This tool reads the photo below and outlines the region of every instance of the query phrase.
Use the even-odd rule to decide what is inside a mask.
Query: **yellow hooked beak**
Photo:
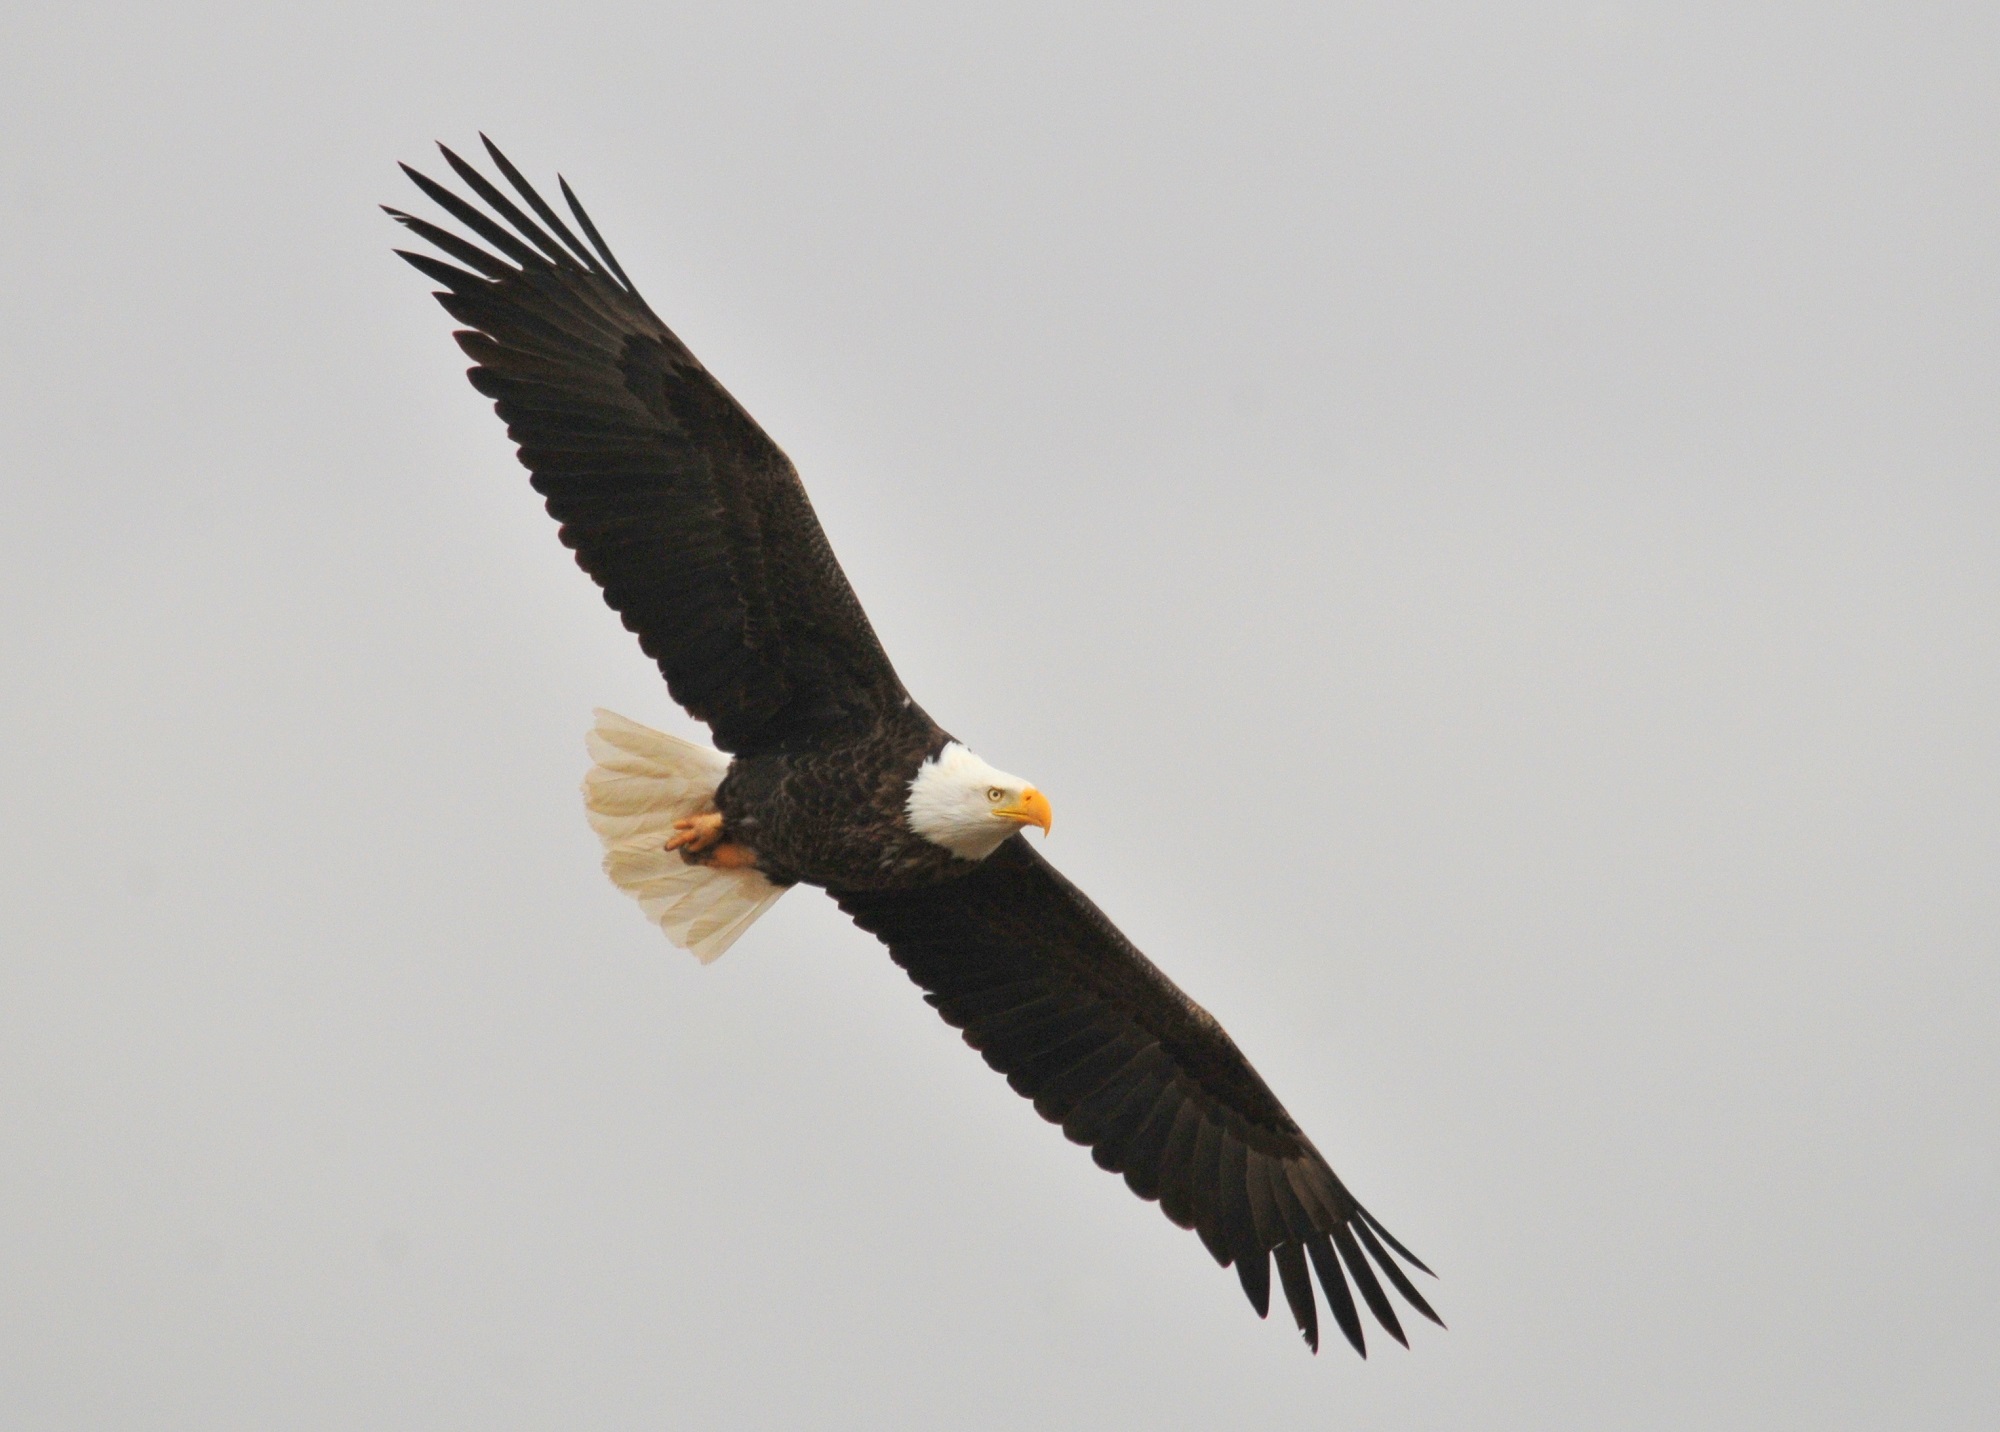
[[[1024,826],[1033,825],[1039,826],[1047,836],[1052,826],[1052,809],[1046,797],[1033,787],[1027,787],[1013,804],[995,808],[994,814],[999,817],[1018,822]]]

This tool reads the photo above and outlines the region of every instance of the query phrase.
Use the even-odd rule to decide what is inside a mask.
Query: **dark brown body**
[[[755,855],[757,868],[775,883],[805,883],[832,890],[873,891],[916,888],[967,874],[975,864],[914,833],[904,813],[911,782],[924,762],[937,756],[951,738],[912,703],[863,739],[824,750],[738,755],[717,792],[716,804],[724,819],[723,839],[746,847]]]

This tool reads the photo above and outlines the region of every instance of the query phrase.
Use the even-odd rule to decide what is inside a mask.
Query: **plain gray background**
[[[0,63],[0,603],[0,1421],[19,1428],[1988,1428],[2000,1420],[2000,1021],[1999,500],[2000,10],[1897,5],[878,6],[642,5],[43,6],[11,15]],[[1230,1274],[1032,1115],[816,892],[794,893],[713,969],[673,950],[602,877],[576,792],[592,705],[691,730],[557,541],[378,202],[421,203],[392,167],[485,128],[538,180],[569,174],[648,297],[791,453],[904,678],[939,719],[1054,799],[1053,858],[1228,1027],[1361,1196],[1443,1275],[1433,1294],[1452,1327],[1360,1361],[1251,1316]]]

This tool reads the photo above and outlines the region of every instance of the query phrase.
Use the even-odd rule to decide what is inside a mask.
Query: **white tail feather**
[[[690,864],[664,848],[677,820],[713,810],[713,795],[728,770],[729,758],[716,750],[654,730],[600,708],[586,744],[594,765],[585,778],[583,790],[590,822],[605,847],[604,868],[614,883],[631,895],[674,944],[689,951],[705,964],[719,957],[784,891],[753,869],[723,870]]]

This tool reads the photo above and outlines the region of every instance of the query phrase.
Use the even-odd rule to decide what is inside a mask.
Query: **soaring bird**
[[[391,207],[386,212],[446,257],[396,251],[439,285],[474,387],[492,401],[566,545],[662,672],[673,699],[712,732],[713,750],[599,711],[584,796],[610,875],[679,946],[712,961],[790,886],[816,885],[884,946],[946,1021],[1046,1119],[1233,1268],[1259,1317],[1268,1316],[1272,1266],[1303,1340],[1318,1350],[1314,1281],[1348,1343],[1367,1355],[1354,1291],[1389,1335],[1408,1344],[1384,1280],[1420,1315],[1440,1322],[1399,1261],[1430,1272],[1357,1201],[1214,1018],[1179,989],[1025,839],[1026,827],[1051,830],[1051,804],[1035,786],[988,763],[934,722],[905,690],[830,548],[792,463],[641,298],[565,180],[558,180],[574,230],[488,139],[484,148],[515,197],[443,145],[443,158],[479,204],[405,164],[409,179],[478,241]]]

